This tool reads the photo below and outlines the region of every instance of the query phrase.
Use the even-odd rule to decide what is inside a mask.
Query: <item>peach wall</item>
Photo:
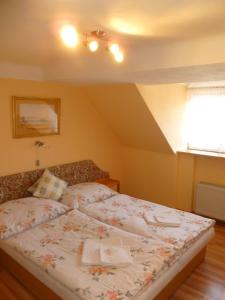
[[[224,158],[205,157],[182,153],[172,154],[155,153],[148,151],[143,151],[125,147],[123,149],[123,159],[125,167],[124,182],[123,186],[124,192],[131,195],[176,208],[187,211],[193,211],[197,184],[200,182],[205,182],[225,186],[225,162]]]
[[[111,173],[113,177],[121,178],[120,146],[115,136],[107,127],[105,122],[90,103],[83,93],[82,88],[74,86],[50,83],[37,82],[18,80],[12,80],[0,79],[0,135],[1,139],[0,154],[0,175],[4,175],[27,170],[35,169],[35,154],[34,143],[37,139],[45,142],[47,146],[40,152],[41,167],[45,167],[53,165],[85,159],[92,159],[98,166]],[[46,97],[57,97],[61,98],[61,134],[57,136],[34,138],[12,139],[12,133],[11,110],[11,99],[12,95],[21,96]]]
[[[145,199],[154,201],[158,203],[165,204],[171,206],[175,205],[176,198],[177,170],[177,162],[176,155],[166,154],[141,150],[132,148],[124,147],[123,150],[124,176],[123,191],[133,196]]]
[[[84,159],[92,159],[102,168],[110,172],[113,177],[122,180],[122,192],[188,211],[192,210],[196,184],[200,181],[208,182],[225,186],[225,162],[223,158],[202,157],[183,153],[173,154],[147,151],[121,145],[113,130],[109,129],[107,120],[97,112],[95,107],[85,93],[86,87],[18,80],[0,80],[0,135],[1,139],[0,156],[0,176],[35,168],[35,150],[33,145],[36,138],[12,139],[11,108],[11,96],[61,97],[62,101],[62,118],[61,135],[39,138],[46,142],[47,147],[41,151],[40,155],[42,167]]]

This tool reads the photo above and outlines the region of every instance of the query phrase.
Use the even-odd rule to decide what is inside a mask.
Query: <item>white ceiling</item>
[[[137,1],[131,0],[85,0],[0,0],[0,76],[31,79],[76,82],[80,81],[87,82],[106,81],[137,82],[153,83],[153,81],[168,82],[170,77],[178,82],[184,82],[186,78],[184,74],[188,74],[188,80],[191,73],[195,74],[193,81],[202,81],[206,76],[208,80],[218,78],[225,81],[225,56],[224,52],[225,36],[225,0],[141,0]],[[113,37],[120,42],[124,49],[126,59],[122,65],[117,65],[111,58],[108,53],[102,50],[94,54],[89,52],[81,45],[76,49],[66,49],[61,43],[58,33],[60,26],[66,23],[73,23],[81,33],[89,30],[104,29]],[[203,71],[189,71],[192,66],[204,67]],[[156,73],[158,79],[153,78],[156,69],[161,70]],[[218,45],[214,40],[217,36],[220,41]],[[215,65],[215,67],[208,68],[203,65]],[[213,48],[207,52],[208,46]],[[188,55],[184,52],[189,49]]]

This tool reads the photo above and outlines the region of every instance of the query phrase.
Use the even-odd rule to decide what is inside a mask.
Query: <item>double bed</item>
[[[50,168],[55,175],[69,182],[70,200],[77,204],[54,216],[38,224],[0,241],[0,264],[15,276],[37,299],[110,300],[123,300],[130,299],[139,300],[166,299],[204,258],[205,249],[214,232],[214,221],[191,214],[175,210],[146,201],[115,193],[101,200],[96,196],[86,203],[79,194],[78,201],[72,187],[82,182],[93,182],[101,178],[108,177],[108,173],[102,171],[90,161],[81,162]],[[124,244],[130,248],[134,263],[124,268],[93,266],[84,266],[81,262],[83,243],[88,239],[104,239],[109,237],[118,237],[122,239]],[[0,179],[0,193],[3,202],[27,196],[27,189],[41,176],[41,171],[26,172],[26,173],[2,177]],[[143,223],[143,213],[148,210],[158,212],[164,210],[178,214],[182,220],[181,225],[177,228],[154,226]]]

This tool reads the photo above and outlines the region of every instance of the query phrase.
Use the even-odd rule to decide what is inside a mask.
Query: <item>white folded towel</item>
[[[151,212],[145,212],[144,214],[144,218],[147,223],[151,225],[157,226],[170,227],[179,227],[181,223],[180,220],[175,214],[167,213],[156,214]]]
[[[175,226],[179,226],[180,224],[180,219],[174,214],[163,214],[161,215],[156,215],[154,216],[158,223],[163,224],[169,224]]]
[[[87,265],[95,265],[99,263],[100,261],[100,250],[99,252],[100,246],[100,240],[94,239],[87,239],[84,243],[83,247],[83,251],[81,259],[82,264]]]
[[[143,217],[146,223],[152,225],[157,225],[158,223],[154,216],[154,214],[149,212],[144,212]]]
[[[130,249],[128,249],[122,245],[122,240],[119,238],[109,238],[100,240],[94,239],[90,239],[86,240],[84,244],[82,257],[81,260],[82,264],[87,265],[99,265],[104,266],[123,267],[128,265],[132,263],[133,259],[130,253]]]
[[[124,247],[118,246],[110,246],[106,244],[102,243],[100,249],[100,254],[101,264],[106,266],[123,267],[124,267],[132,263],[133,261],[133,259],[130,254],[130,251]]]

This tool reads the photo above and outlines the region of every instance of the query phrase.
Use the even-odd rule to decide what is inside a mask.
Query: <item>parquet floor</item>
[[[216,234],[215,238],[211,241],[207,249],[206,259],[179,288],[174,295],[170,300],[221,300],[222,296],[225,291],[225,226],[217,225],[216,228]]]
[[[225,226],[217,225],[216,228],[216,235],[212,242],[209,244],[205,260],[192,274],[180,287],[176,292],[169,300],[221,300],[222,295],[225,291]],[[12,277],[9,273],[2,269],[0,269],[0,300],[34,300],[34,298]],[[50,300],[48,299],[42,299],[45,300]]]

